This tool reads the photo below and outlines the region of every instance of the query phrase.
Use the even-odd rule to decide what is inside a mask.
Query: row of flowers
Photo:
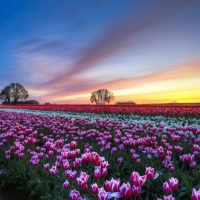
[[[0,111],[0,149],[1,153],[0,162],[0,178],[3,185],[16,182],[24,189],[30,190],[31,194],[36,194],[42,199],[78,199],[110,199],[125,198],[129,199],[133,198],[138,199],[176,199],[200,199],[199,182],[199,176],[200,130],[196,125],[172,127],[167,126],[163,123],[155,123],[143,121],[137,122],[132,121],[128,123],[109,119],[100,120],[102,119],[91,120],[88,118],[69,118],[62,116],[54,116],[36,115],[28,113],[21,113]]]
[[[199,116],[200,114],[200,105],[196,104],[192,105],[180,105],[182,104],[174,106],[174,105],[143,105],[126,106],[120,105],[106,105],[102,106],[96,105],[12,105],[6,105],[1,107],[4,108],[18,108],[22,109],[43,110],[58,111],[73,112],[80,112],[101,113],[106,113],[127,114],[132,114],[147,115],[151,115],[178,116]]]
[[[32,114],[36,115],[55,116],[62,116],[67,118],[71,118],[72,121],[76,119],[77,118],[88,119],[92,122],[94,122],[98,119],[102,121],[107,120],[107,119],[111,121],[119,121],[121,122],[123,126],[127,124],[131,124],[135,123],[140,124],[144,124],[144,123],[148,124],[150,123],[155,126],[159,126],[159,124],[163,124],[165,128],[169,127],[173,128],[177,128],[181,126],[191,126],[200,129],[200,118],[194,117],[186,117],[182,116],[176,117],[172,116],[164,117],[166,116],[142,115],[136,115],[132,114],[128,115],[124,114],[104,113],[93,113],[81,112],[83,113],[75,112],[54,111],[43,110],[39,110],[10,108],[0,108],[0,110],[8,112],[14,112]]]

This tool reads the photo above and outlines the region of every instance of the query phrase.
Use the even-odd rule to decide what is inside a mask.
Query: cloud
[[[89,102],[90,94],[94,91],[100,88],[106,88],[112,91],[117,92],[117,94],[121,94],[118,98],[123,98],[123,96],[127,96],[129,92],[129,96],[134,93],[137,95],[148,95],[161,93],[159,94],[163,97],[166,90],[169,94],[169,91],[180,89],[178,90],[184,90],[182,86],[187,90],[189,88],[194,88],[198,87],[191,81],[198,79],[198,74],[200,74],[200,61],[195,61],[193,62],[176,65],[166,66],[162,68],[162,71],[157,72],[153,72],[146,75],[142,75],[130,78],[113,79],[109,81],[105,81],[100,83],[94,78],[89,79],[87,78],[83,79],[79,79],[71,81],[67,81],[53,88],[49,88],[47,93],[43,95],[41,93],[40,99],[44,101],[44,99],[49,101],[51,100],[55,102],[67,102],[73,97],[75,102],[77,97],[82,98],[84,102]],[[32,86],[28,89],[32,90],[36,90],[38,86]],[[84,94],[89,96],[87,98],[80,96]],[[152,87],[150,91],[150,87]]]
[[[65,70],[66,66],[70,61],[69,57],[73,54],[73,50],[72,46],[65,41],[60,39],[54,40],[47,39],[37,38],[35,39],[31,39],[20,43],[14,46],[13,50],[15,53],[15,60],[17,64],[17,67],[13,69],[13,74],[14,74],[12,78],[17,82],[21,82],[29,86],[36,83],[39,85],[45,82],[47,82],[55,77],[59,76],[61,71]]]
[[[19,67],[17,70],[16,77],[23,73],[23,77],[29,88],[31,88],[46,91],[49,93],[40,98],[55,98],[59,96],[72,95],[84,92],[88,92],[104,87],[110,89],[120,88],[125,88],[135,84],[142,84],[146,82],[158,80],[163,78],[167,75],[159,72],[135,78],[135,77],[127,79],[123,77],[118,79],[111,78],[111,81],[105,81],[100,83],[97,79],[87,79],[80,77],[83,73],[88,71],[107,58],[112,56],[130,47],[137,49],[140,45],[145,43],[147,39],[151,39],[152,35],[148,35],[148,31],[160,24],[172,20],[175,15],[177,15],[185,9],[192,5],[193,1],[168,1],[164,2],[157,1],[153,1],[138,5],[133,4],[126,11],[119,13],[117,17],[113,19],[113,23],[106,24],[102,31],[97,34],[93,39],[80,48],[72,45],[69,38],[50,39],[38,38],[22,42],[15,49]]]
[[[133,5],[125,12],[118,14],[123,14],[115,18],[112,24],[106,26],[104,30],[96,35],[96,37],[88,44],[77,52],[74,58],[75,61],[69,65],[67,65],[64,71],[60,75],[53,78],[46,83],[44,83],[52,86],[58,82],[64,81],[66,79],[71,79],[75,76],[81,75],[82,72],[89,70],[94,67],[104,59],[109,57],[121,51],[130,46],[137,48],[141,43],[141,39],[139,44],[137,40],[139,34],[143,33],[165,21],[169,20],[192,4],[191,2],[185,1],[168,2],[152,1],[155,3],[147,3],[143,6],[134,8]],[[150,38],[153,36],[149,36]]]

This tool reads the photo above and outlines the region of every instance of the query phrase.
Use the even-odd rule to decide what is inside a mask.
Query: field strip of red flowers
[[[105,113],[126,114],[130,114],[151,115],[155,115],[174,116],[172,115],[179,116],[185,116],[189,115],[198,116],[200,115],[200,104],[164,104],[158,105],[160,104],[151,105],[147,104],[141,105],[100,105],[85,105],[87,104],[79,105],[27,105],[22,105],[18,104],[20,105],[1,105],[0,108],[8,108],[19,109],[40,110],[58,111],[73,112],[78,112]]]
[[[104,200],[108,199],[165,200],[196,200],[200,199],[200,160],[199,156],[200,150],[200,106],[194,105],[182,105],[176,106],[172,105],[140,106],[113,106],[67,105],[63,106],[59,105],[20,105],[16,106],[0,106],[0,179],[1,187],[17,184],[19,189],[27,190],[30,194],[44,200],[59,200],[63,199],[78,200],[84,199],[89,200],[93,199]]]

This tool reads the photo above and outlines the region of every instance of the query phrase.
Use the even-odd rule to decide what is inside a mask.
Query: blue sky
[[[34,99],[42,103],[46,102],[57,103],[90,103],[90,93],[100,88],[106,88],[114,92],[117,101],[133,100],[137,103],[147,103],[170,102],[174,100],[181,102],[200,102],[200,22],[200,1],[191,0],[175,1],[143,1],[121,0],[81,1],[77,0],[69,1],[42,0],[18,1],[12,0],[8,1],[0,1],[0,85],[0,89],[13,82],[21,83],[29,92],[29,99]]]

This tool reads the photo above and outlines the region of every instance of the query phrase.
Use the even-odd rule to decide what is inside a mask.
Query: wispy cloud
[[[53,90],[49,89],[49,93],[43,95],[41,94],[40,99],[47,99],[56,102],[66,103],[73,97],[76,103],[75,97],[79,98],[83,97],[82,102],[89,103],[90,93],[100,88],[106,88],[117,93],[116,100],[117,101],[125,98],[129,92],[129,96],[134,95],[139,95],[143,94],[139,101],[142,102],[145,95],[151,95],[156,94],[156,97],[158,92],[163,93],[161,96],[166,92],[172,91],[185,90],[180,86],[184,86],[186,90],[193,88],[197,89],[198,85],[194,86],[192,80],[197,80],[200,72],[200,61],[194,61],[196,62],[186,63],[182,64],[173,66],[165,66],[162,71],[158,72],[150,73],[148,75],[140,76],[132,78],[114,79],[110,81],[106,81],[101,83],[96,82],[95,79],[80,79],[65,83],[67,86],[58,86],[52,89]],[[37,87],[33,86],[28,88],[31,90],[36,90]],[[187,86],[188,83],[192,83],[191,84]],[[81,96],[83,93],[85,97]]]
[[[158,1],[154,1],[154,4],[148,4],[135,10],[133,7],[129,8],[123,16],[117,17],[113,23],[104,29],[103,32],[99,33],[94,40],[82,49],[79,54],[76,55],[76,61],[70,66],[66,68],[65,72],[58,77],[56,77],[48,82],[48,84],[55,84],[58,80],[61,81],[65,79],[71,78],[74,76],[92,68],[104,59],[130,46],[135,46],[136,49],[140,44],[137,43],[138,34],[142,33],[153,27],[158,24],[164,22],[162,21],[168,20],[178,13],[182,11],[190,5],[192,4],[185,1],[180,4],[180,2],[168,3],[162,3]]]
[[[161,65],[159,71],[146,73],[136,77],[133,70],[133,75],[129,75],[129,77],[125,77],[120,74],[117,78],[111,76],[108,80],[101,80],[97,73],[92,78],[82,76],[91,70],[93,70],[106,59],[125,51],[129,48],[133,49],[132,55],[134,51],[143,46],[151,39],[160,36],[149,34],[153,29],[155,32],[162,23],[170,22],[177,15],[195,5],[193,1],[173,1],[161,2],[156,0],[151,2],[147,1],[144,5],[134,3],[130,4],[129,8],[116,14],[112,19],[112,23],[107,24],[105,23],[93,37],[87,39],[80,44],[73,35],[67,36],[63,33],[59,35],[58,31],[52,29],[56,34],[52,36],[47,34],[42,36],[34,37],[31,39],[20,42],[13,48],[17,65],[13,78],[17,81],[27,86],[28,90],[33,91],[33,98],[39,95],[41,100],[50,99],[64,102],[63,97],[72,96],[78,99],[80,94],[87,94],[99,88],[107,88],[111,90],[124,89],[132,87],[136,87],[153,82],[160,82],[167,80],[182,79],[196,76],[189,69],[190,65],[168,66]],[[199,62],[195,62],[198,64],[190,63],[194,70],[198,71]],[[79,32],[81,36],[81,27],[78,27]],[[95,10],[99,7],[95,5]],[[102,9],[106,5],[102,5]],[[73,19],[68,16],[68,18]]]

